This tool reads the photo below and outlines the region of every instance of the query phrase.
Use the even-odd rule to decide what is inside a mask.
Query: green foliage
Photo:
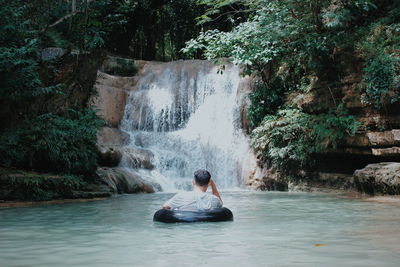
[[[369,31],[365,34],[366,38],[363,38],[358,47],[361,53],[365,59],[362,92],[363,101],[377,108],[381,108],[386,104],[400,101],[400,56],[399,52],[400,46],[400,8],[392,10],[388,16],[371,25]]]
[[[44,86],[39,76],[38,54],[39,48],[39,44],[38,33],[29,20],[27,7],[18,3],[18,1],[8,1],[0,0],[0,25],[2,25],[0,31],[0,100],[6,100],[16,102],[27,100],[27,99],[56,92],[60,90],[60,85]]]
[[[253,92],[249,94],[249,98],[251,103],[248,109],[248,115],[250,122],[250,126],[253,128],[259,125],[262,121],[266,115],[271,115],[275,114],[278,109],[284,102],[285,98],[286,88],[282,85],[283,81],[277,77],[273,82],[271,82],[266,85],[260,82],[256,83],[255,88]]]
[[[45,114],[24,122],[17,127],[7,131],[0,136],[0,163],[4,166],[15,166],[28,169],[45,170],[67,173],[77,173],[86,174],[94,171],[97,165],[96,146],[96,136],[98,129],[102,123],[93,110],[87,109],[83,111],[77,111],[71,110],[66,118],[52,114]]]
[[[340,84],[349,67],[340,55],[353,54],[358,41],[368,35],[365,29],[374,24],[378,16],[389,13],[380,23],[386,25],[380,33],[362,43],[362,56],[366,58],[364,84],[364,99],[372,103],[386,99],[396,100],[399,81],[398,74],[399,41],[398,28],[400,10],[394,1],[381,2],[372,0],[333,1],[329,0],[261,0],[243,1],[203,0],[209,9],[200,19],[203,24],[222,14],[222,9],[235,4],[244,5],[240,12],[245,14],[245,21],[235,25],[231,31],[223,31],[216,29],[202,31],[198,37],[187,42],[184,52],[191,55],[201,52],[208,59],[227,57],[235,64],[239,64],[245,67],[244,74],[252,74],[259,78],[255,91],[249,95],[251,102],[248,112],[251,127],[256,127],[252,133],[252,145],[259,157],[264,160],[270,160],[282,169],[289,171],[293,168],[312,166],[313,156],[339,144],[346,136],[354,134],[359,124],[355,118],[343,111],[342,105],[332,91],[328,84]],[[326,90],[323,95],[332,96],[331,103],[336,109],[318,109],[319,114],[310,114],[303,110],[298,109],[289,97],[291,92],[296,91],[307,93],[308,88]]]
[[[362,20],[370,19],[370,14],[376,7],[370,0],[363,0],[340,1],[333,5],[331,0],[308,0],[304,1],[288,0],[272,0],[232,1],[206,0],[207,5],[211,6],[214,2],[214,9],[219,12],[220,5],[233,4],[230,2],[240,2],[246,7],[247,21],[240,23],[230,31],[222,31],[215,29],[201,32],[197,38],[189,41],[183,51],[189,55],[193,55],[201,50],[207,59],[214,59],[222,57],[229,57],[234,64],[244,65],[247,69],[247,73],[257,74],[266,82],[273,77],[264,74],[265,68],[274,68],[276,73],[280,66],[286,65],[297,79],[301,79],[303,75],[333,76],[340,68],[336,70],[332,55],[338,44],[346,42],[352,34],[345,32],[351,29],[354,24]]]
[[[365,65],[364,72],[364,76],[363,80],[365,84],[365,89],[363,95],[364,102],[374,105],[377,108],[381,108],[383,104],[397,102],[400,98],[398,90],[400,89],[400,58],[395,56],[390,56],[385,54],[381,54],[370,58]]]
[[[266,116],[260,126],[255,129],[252,134],[252,146],[259,158],[266,160],[270,160],[284,171],[289,172],[294,168],[312,166],[313,162],[312,154],[322,152],[331,147],[334,148],[348,135],[354,135],[359,125],[359,124],[353,116],[346,115],[343,111],[332,112],[328,114],[314,115],[308,114],[296,109],[282,109],[275,115],[270,115]]]
[[[41,175],[29,173],[18,174],[11,174],[3,176],[0,180],[0,188],[3,198],[7,200],[39,201],[43,201],[61,198],[69,198],[73,197],[73,190],[79,190],[85,183],[80,176],[68,175],[57,176],[42,174]]]
[[[282,1],[270,0],[257,0],[246,3],[252,14],[246,22],[241,23],[228,32],[213,30],[203,32],[195,39],[190,40],[184,50],[185,53],[192,53],[198,50],[203,50],[206,58],[211,59],[221,57],[230,57],[235,64],[244,64],[252,71],[260,71],[268,62],[280,60],[289,60],[297,62],[299,66],[304,68],[311,63],[317,63],[329,57],[329,52],[332,48],[332,44],[328,42],[331,34],[323,29],[332,28],[330,20],[322,21],[322,17],[328,13],[337,20],[336,24],[344,24],[343,20],[349,22],[355,19],[354,13],[368,13],[369,8],[365,8],[370,1],[348,1],[334,9],[330,8],[331,1],[325,0],[312,0],[302,1],[286,0]],[[217,10],[221,0],[207,1],[214,2]],[[341,15],[345,9],[347,14],[346,18],[340,19]]]
[[[150,0],[140,1],[132,1],[121,1],[115,4],[116,7],[112,14],[106,17],[105,23],[109,26],[109,34],[106,40],[106,45],[109,50],[117,55],[128,55],[134,58],[150,60],[172,60],[184,57],[180,51],[188,39],[195,37],[200,30],[200,26],[196,25],[195,18],[199,16],[204,9],[194,0],[166,1],[154,1]]]

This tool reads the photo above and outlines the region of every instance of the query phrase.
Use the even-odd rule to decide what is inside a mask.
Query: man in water
[[[195,211],[201,211],[208,210],[216,208],[221,208],[223,204],[220,196],[216,186],[209,172],[205,170],[197,170],[194,174],[194,179],[192,182],[194,187],[193,191],[185,192],[181,192],[177,194],[165,203],[163,206],[164,209],[173,209]],[[210,185],[213,193],[211,194],[205,193]]]

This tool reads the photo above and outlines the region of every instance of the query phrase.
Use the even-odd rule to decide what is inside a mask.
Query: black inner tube
[[[185,211],[165,209],[160,209],[154,214],[153,221],[168,223],[185,222],[210,222],[229,221],[233,221],[233,215],[231,211],[227,208],[223,207],[224,208],[219,208],[206,211]]]

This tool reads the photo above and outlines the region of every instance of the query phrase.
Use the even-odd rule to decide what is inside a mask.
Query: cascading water
[[[160,185],[163,191],[189,190],[195,169],[203,168],[209,170],[213,178],[221,189],[243,187],[244,176],[249,172],[248,160],[250,156],[248,142],[240,125],[240,107],[243,97],[239,90],[241,79],[238,67],[227,65],[222,74],[218,73],[219,67],[207,61],[195,61],[181,61],[166,63],[148,63],[140,73],[137,84],[128,96],[124,117],[121,123],[120,129],[129,133],[131,138],[130,142],[119,166],[140,175],[144,179],[151,183]],[[147,159],[148,168],[138,161],[138,154],[143,158]]]

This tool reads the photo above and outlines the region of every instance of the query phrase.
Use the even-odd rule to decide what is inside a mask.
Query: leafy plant
[[[96,142],[96,136],[98,129],[102,124],[102,120],[98,118],[94,111],[90,109],[80,111],[70,110],[68,116],[64,117],[52,114],[47,114],[41,115],[32,120],[26,121],[22,123],[16,128],[10,129],[0,136],[0,163],[5,166],[16,166],[27,169],[46,170],[67,173],[90,173],[94,171],[97,165]]]
[[[81,177],[72,175],[64,175],[58,176],[46,174],[42,174],[26,173],[20,174],[7,174],[7,176],[0,178],[0,189],[2,192],[2,196],[7,200],[39,201],[43,201],[60,198],[69,198],[73,197],[73,190],[79,190],[85,183]]]
[[[400,100],[400,56],[399,52],[400,46],[400,23],[397,15],[400,13],[399,9],[394,9],[389,16],[374,23],[366,33],[366,38],[363,38],[358,47],[365,60],[363,71],[364,71],[362,90],[362,100],[366,103],[371,105],[378,109],[382,108],[385,104],[397,102]],[[396,15],[398,19],[390,18]],[[398,23],[392,23],[396,21]]]
[[[305,113],[297,109],[285,109],[279,111],[277,115],[270,115],[266,116],[260,126],[255,129],[252,134],[252,145],[259,159],[270,160],[284,171],[289,172],[294,168],[313,166],[313,160],[312,155],[315,153],[321,153],[330,147],[335,148],[343,138],[349,135],[354,135],[359,125],[356,119],[352,116],[347,115],[342,111],[336,111],[329,114],[313,115]]]
[[[60,85],[44,86],[40,78],[39,73],[38,55],[39,51],[39,38],[38,31],[34,28],[27,15],[29,11],[25,5],[21,5],[18,1],[8,1],[0,0],[1,9],[0,10],[0,23],[2,26],[0,30],[0,100],[12,101],[17,104],[21,101],[25,101],[30,98],[45,95],[59,91]]]
[[[399,92],[397,91],[400,87],[400,58],[384,54],[380,54],[375,57],[371,57],[365,65],[363,81],[365,85],[363,96],[364,103],[365,102],[372,105],[377,108],[381,108],[386,103],[392,103],[397,102],[400,98]]]
[[[274,115],[277,111],[280,106],[284,104],[286,89],[283,85],[283,81],[277,77],[273,82],[271,82],[266,85],[258,81],[255,86],[255,90],[249,94],[249,98],[251,102],[247,112],[249,117],[250,122],[250,126],[253,128],[259,125],[262,121],[266,115]]]

